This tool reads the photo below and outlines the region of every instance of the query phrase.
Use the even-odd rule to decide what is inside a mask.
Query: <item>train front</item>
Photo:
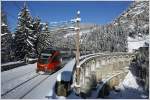
[[[47,52],[41,52],[41,53],[38,59],[36,72],[38,73],[39,71],[52,73],[53,72],[54,72],[60,67],[61,63],[60,59],[60,55],[59,51],[49,51]]]

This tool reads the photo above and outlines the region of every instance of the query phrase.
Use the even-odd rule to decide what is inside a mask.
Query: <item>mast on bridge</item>
[[[79,48],[80,44],[80,26],[79,25],[81,20],[80,15],[80,11],[77,11],[76,24],[76,29],[75,29],[77,33],[76,36],[76,85],[79,85],[80,76],[79,78],[80,74],[80,69],[79,62],[80,52],[79,50],[80,46]]]
[[[80,52],[79,50],[80,46],[79,48],[80,44],[80,25],[79,27],[80,19],[80,11],[77,11],[76,25],[76,29],[75,29],[77,33],[76,36],[76,58],[77,64],[77,68],[79,67],[78,64],[79,66],[79,62]]]

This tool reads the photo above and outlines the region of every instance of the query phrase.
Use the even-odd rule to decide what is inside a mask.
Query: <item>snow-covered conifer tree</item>
[[[37,47],[38,53],[42,52],[40,51],[49,47],[52,47],[52,40],[53,36],[52,38],[52,33],[50,33],[48,25],[48,23],[41,23],[42,27],[41,32],[38,36],[38,38],[37,42],[38,40],[37,45],[38,49]]]
[[[33,28],[32,26],[33,33],[32,34],[28,34],[30,35],[28,36],[30,41],[33,43],[33,47],[31,52],[30,53],[34,54],[38,54],[38,50],[39,46],[38,48],[39,37],[41,33],[42,27],[42,25],[40,23],[41,21],[39,17],[35,17],[33,21]]]
[[[32,40],[34,35],[33,34],[34,30],[33,29],[33,21],[29,11],[27,8],[26,4],[25,2],[23,9],[22,9],[20,13],[19,11],[18,18],[18,24],[15,34],[15,44],[16,46],[15,55],[18,60],[21,59],[23,59],[25,56],[34,51],[35,48],[34,43]]]
[[[12,53],[11,46],[12,41],[12,37],[11,33],[8,28],[7,19],[7,17],[4,11],[2,9],[2,11],[1,15],[2,13],[1,18],[1,62],[4,63],[12,60],[12,55],[13,57]]]

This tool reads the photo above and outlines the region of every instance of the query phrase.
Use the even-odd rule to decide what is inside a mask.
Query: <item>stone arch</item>
[[[101,65],[105,65],[106,63],[106,57],[105,56],[101,58]]]
[[[116,62],[117,58],[117,56],[113,56],[112,59],[113,57],[113,63]]]
[[[85,80],[85,72],[86,74],[85,70],[86,72],[85,68],[81,68],[80,81],[82,86],[83,84],[84,86]]]
[[[87,67],[85,67],[85,76],[89,76],[89,68]]]
[[[136,58],[136,56],[135,55],[131,55],[132,60]]]
[[[111,60],[111,57],[109,56],[107,56],[107,62],[106,60],[107,64],[110,64]]]
[[[81,65],[80,66],[82,69],[86,67],[87,63],[86,61],[85,63],[84,63]]]
[[[125,55],[125,59],[126,57],[128,60],[129,56],[130,55]]]
[[[114,57],[110,56],[110,61],[111,65],[113,62],[113,58]]]
[[[122,56],[124,55],[119,55],[119,60],[122,61],[124,57]]]
[[[100,59],[96,59],[96,66],[94,67],[99,68],[100,66],[101,60]]]
[[[90,67],[91,71],[95,71],[96,65],[96,58],[92,58],[94,59],[91,59],[91,64],[92,62],[91,67],[91,69]]]
[[[125,56],[121,55],[119,57],[119,67],[122,68],[123,68],[124,64],[124,57]]]

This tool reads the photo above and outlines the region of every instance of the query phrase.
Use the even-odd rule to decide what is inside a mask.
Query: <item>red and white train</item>
[[[74,51],[64,49],[54,48],[48,48],[42,51],[41,52],[38,58],[37,63],[37,67],[36,72],[42,71],[45,72],[54,72],[59,69],[65,64],[66,60],[71,58],[76,56],[75,55],[73,52]]]

